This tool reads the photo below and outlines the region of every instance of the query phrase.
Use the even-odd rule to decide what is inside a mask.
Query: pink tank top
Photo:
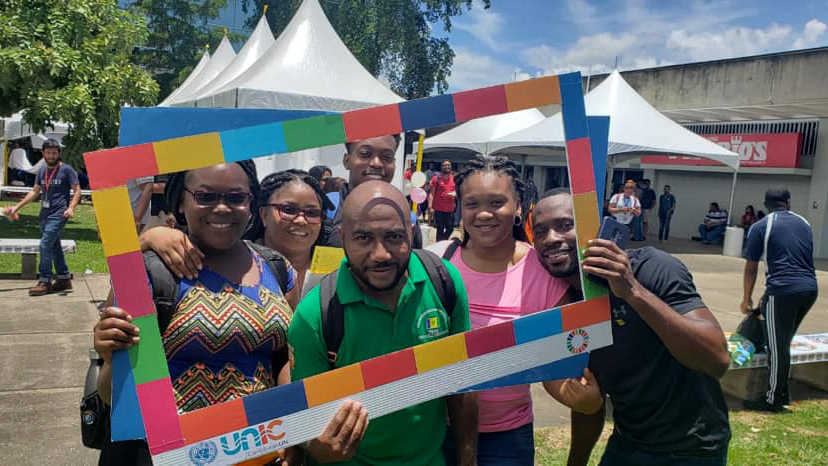
[[[569,286],[564,280],[551,276],[543,267],[535,250],[531,248],[522,260],[500,273],[482,273],[471,270],[462,262],[461,247],[457,249],[450,261],[460,272],[467,290],[472,329],[496,324],[529,314],[553,308],[561,300]],[[520,427],[533,421],[532,404],[529,385],[518,385],[479,392],[479,432],[500,432]]]

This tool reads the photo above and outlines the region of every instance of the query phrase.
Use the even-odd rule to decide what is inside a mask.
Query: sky
[[[601,73],[614,70],[616,61],[619,70],[625,70],[720,59],[828,45],[828,0],[804,0],[795,2],[716,0],[649,1],[645,0],[608,1],[584,0],[491,0],[492,7],[486,11],[479,0],[475,0],[473,9],[454,19],[450,34],[435,26],[434,35],[448,38],[456,54],[449,82],[451,90],[469,89],[534,76],[564,72]]]
[[[456,55],[449,80],[450,91],[475,88],[529,77],[580,70],[583,74],[608,72],[614,69],[625,70],[720,59],[828,45],[828,0],[799,0],[795,2],[727,0],[491,0],[491,9],[483,9],[481,0],[475,0],[472,9],[453,19],[450,33],[445,32],[441,24],[432,25],[435,37],[447,37]],[[215,21],[243,34],[245,15],[241,10],[241,0],[230,0],[221,17]]]

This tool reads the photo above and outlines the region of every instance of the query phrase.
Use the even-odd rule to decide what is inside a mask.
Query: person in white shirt
[[[628,180],[624,185],[622,191],[612,196],[609,202],[608,211],[619,223],[629,226],[634,219],[641,215],[641,205],[639,200],[635,195],[636,183],[632,180]]]

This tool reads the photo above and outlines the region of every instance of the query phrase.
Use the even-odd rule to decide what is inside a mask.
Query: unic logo
[[[234,455],[240,452],[245,452],[251,449],[267,445],[269,441],[275,441],[277,442],[285,438],[286,434],[277,430],[282,424],[282,420],[273,420],[266,424],[260,424],[256,426],[252,426],[240,432],[236,432],[231,435],[229,434],[222,436],[220,440],[223,452],[227,455]]]

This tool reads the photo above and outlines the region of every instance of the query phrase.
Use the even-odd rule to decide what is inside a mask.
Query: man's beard
[[[567,263],[565,268],[559,267],[551,267],[541,256],[541,264],[548,273],[554,277],[559,278],[566,278],[575,274],[579,272],[579,266],[578,262],[577,257],[572,257],[572,255],[569,255],[569,262]]]
[[[400,263],[389,261],[379,264],[375,264],[374,267],[385,266],[391,266],[396,268],[396,273],[394,278],[388,286],[382,287],[377,287],[373,285],[364,270],[355,267],[351,265],[349,268],[351,272],[358,280],[372,291],[377,292],[384,292],[395,288],[400,282],[404,276],[407,269],[407,263],[404,268]],[[351,262],[349,258],[349,265]]]

